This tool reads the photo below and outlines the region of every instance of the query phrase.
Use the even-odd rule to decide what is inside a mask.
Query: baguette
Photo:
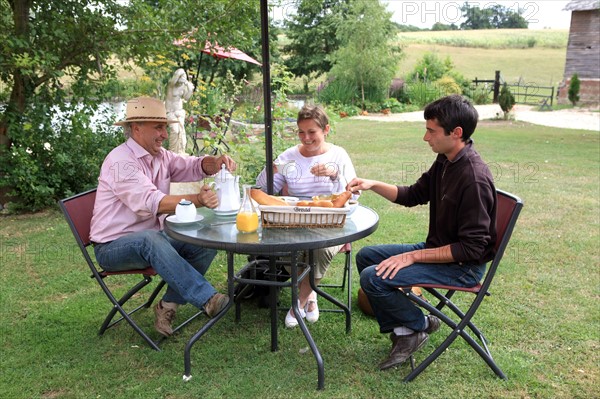
[[[296,203],[296,206],[302,206],[317,207],[332,208],[333,204],[331,200],[322,200],[310,201],[304,200]]]
[[[316,201],[312,201],[310,205],[310,206],[321,207],[332,208],[333,206],[333,204],[331,200],[318,200]]]
[[[267,194],[261,190],[257,189],[251,189],[251,196],[259,205],[278,206],[289,206],[288,203],[283,200]]]
[[[332,201],[335,208],[343,208],[348,200],[350,199],[352,195],[352,191],[347,191],[340,193],[338,197]]]

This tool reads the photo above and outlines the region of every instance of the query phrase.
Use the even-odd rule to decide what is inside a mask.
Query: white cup
[[[183,222],[195,222],[196,218],[197,211],[195,206],[192,202],[188,200],[182,199],[176,207],[176,217],[178,221]]]

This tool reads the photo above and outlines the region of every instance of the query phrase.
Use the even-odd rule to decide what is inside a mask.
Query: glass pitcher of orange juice
[[[252,201],[251,196],[251,185],[243,185],[244,197],[238,213],[236,219],[236,226],[238,230],[243,233],[252,233],[257,231],[258,227],[258,214],[256,209]]]

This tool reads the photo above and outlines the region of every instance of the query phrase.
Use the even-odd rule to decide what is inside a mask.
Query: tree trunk
[[[10,147],[11,143],[8,133],[8,124],[13,120],[15,115],[20,115],[25,111],[26,104],[28,85],[31,90],[31,84],[30,79],[22,75],[18,69],[13,70],[13,86],[8,104],[0,120],[0,145]],[[31,0],[8,0],[12,9],[15,31],[15,36],[23,39],[28,43],[29,29],[29,20],[31,4]]]

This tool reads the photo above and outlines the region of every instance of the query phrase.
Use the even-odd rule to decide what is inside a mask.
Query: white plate
[[[194,221],[182,221],[178,220],[176,215],[171,215],[166,218],[166,220],[174,224],[179,224],[181,225],[194,223],[202,220],[205,218],[201,215],[197,214]]]
[[[357,200],[349,200],[347,205],[349,209],[349,212],[347,216],[349,218],[354,213],[357,208],[359,204]]]
[[[215,209],[214,208],[214,213],[218,216],[228,216],[237,215],[238,211],[236,208],[236,210],[224,211],[219,211]]]

